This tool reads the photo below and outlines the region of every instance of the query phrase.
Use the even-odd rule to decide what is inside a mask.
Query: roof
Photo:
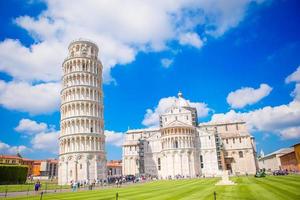
[[[112,160],[107,162],[107,167],[122,167],[122,161],[120,160]]]
[[[173,120],[175,121],[172,121],[165,125],[166,126],[162,128],[169,128],[172,127],[170,128],[177,127],[190,127],[194,128],[195,127],[191,125],[177,120]]]
[[[299,143],[294,144],[292,147],[294,147],[300,145],[300,141]]]
[[[199,127],[204,126],[219,126],[233,124],[238,124],[236,123],[241,124],[245,124],[246,122],[239,120],[235,121],[230,121],[214,122],[207,122],[201,123],[198,125]]]
[[[69,43],[68,50],[73,44],[78,43],[89,43],[89,44],[94,46],[98,49],[96,50],[99,50],[97,45],[96,42],[93,41],[88,39],[83,38],[79,38],[77,39],[76,39],[70,42],[70,45]]]
[[[185,99],[183,97],[182,91],[181,93],[179,90],[178,95],[178,99],[176,100],[175,101],[176,106],[181,107],[190,107],[189,102]]]
[[[12,155],[0,155],[0,158],[3,159],[17,159],[21,160],[22,158],[18,156]]]
[[[281,149],[280,149],[269,154],[268,154],[261,158],[261,159],[273,156],[280,154],[282,155],[285,154],[289,153],[295,150],[292,148],[283,148]]]
[[[248,137],[246,136],[250,137],[248,136],[252,137],[251,136],[249,133],[245,132],[239,132],[235,133],[233,132],[223,133],[224,132],[220,133],[221,138],[227,138],[242,137]]]
[[[161,129],[157,128],[145,128],[143,129],[131,129],[126,132],[126,133],[130,133],[143,132],[158,131]]]
[[[23,158],[22,159],[23,161],[34,162],[34,160],[33,159]]]

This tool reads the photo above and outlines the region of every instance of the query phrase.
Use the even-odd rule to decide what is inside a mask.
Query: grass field
[[[213,199],[213,192],[216,191],[217,199],[240,200],[300,200],[300,176],[292,175],[287,176],[270,176],[265,178],[243,177],[237,177],[231,178],[238,184],[233,186],[215,186],[215,184],[219,179],[214,178],[210,179],[173,180],[169,181],[158,181],[142,184],[133,185],[122,188],[113,188],[101,190],[86,191],[70,193],[50,194],[46,194],[42,199],[55,200],[57,199],[62,200],[75,200],[79,199],[90,200],[114,200],[117,191],[119,195],[119,200],[161,200],[159,199],[168,200],[174,200],[178,199],[187,200],[192,200]],[[27,197],[9,198],[12,199],[39,199],[39,195],[34,197]]]
[[[27,191],[34,191],[34,183],[27,183],[27,184],[9,185],[0,185],[0,193],[2,193],[6,191],[7,189],[7,192]],[[46,190],[58,189],[62,188],[62,189],[66,188],[70,188],[70,186],[59,186],[55,183],[43,183],[42,181],[42,184],[41,189],[43,190],[48,189]]]

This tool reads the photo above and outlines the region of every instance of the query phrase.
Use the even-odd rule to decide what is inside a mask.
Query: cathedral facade
[[[178,97],[173,104],[164,114],[160,115],[160,128],[155,128],[128,130],[125,136],[125,140],[123,144],[123,153],[122,157],[123,163],[123,175],[149,175],[164,179],[180,177],[209,177],[221,175],[223,170],[227,170],[232,174],[238,175],[249,174],[255,174],[257,167],[255,141],[248,131],[244,122],[212,123],[206,123],[198,124],[197,117],[197,110],[189,105],[188,101],[183,98],[182,93],[178,93]]]

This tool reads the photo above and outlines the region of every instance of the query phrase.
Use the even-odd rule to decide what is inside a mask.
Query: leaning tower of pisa
[[[69,54],[62,64],[63,74],[62,80],[61,103],[61,130],[59,138],[59,158],[58,181],[59,185],[69,184],[73,181],[84,182],[92,182],[96,180],[106,179],[106,167],[105,144],[103,110],[102,72],[102,65],[98,58],[98,46],[91,41],[81,40],[72,41],[68,48]]]

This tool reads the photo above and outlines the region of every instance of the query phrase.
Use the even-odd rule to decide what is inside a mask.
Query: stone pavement
[[[30,196],[41,195],[41,192],[45,193],[43,194],[54,193],[59,193],[68,192],[72,192],[72,189],[70,188],[68,189],[45,190],[41,190],[37,192],[33,191],[24,191],[14,192],[0,193],[0,199],[4,199],[7,197],[25,196]],[[104,186],[98,185],[97,185],[91,189],[93,190],[96,190],[112,188],[114,188],[118,187],[114,184]],[[86,187],[81,187],[77,189],[77,191],[81,191],[90,190],[88,186],[84,186]],[[134,184],[136,184],[145,183],[143,182],[137,183],[127,182],[129,183],[122,184],[121,188],[122,187],[127,186]]]

